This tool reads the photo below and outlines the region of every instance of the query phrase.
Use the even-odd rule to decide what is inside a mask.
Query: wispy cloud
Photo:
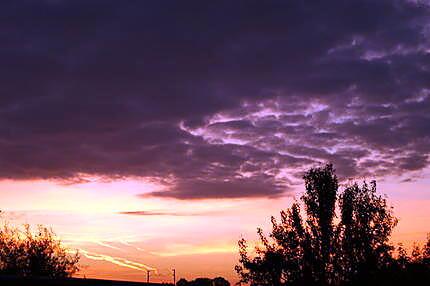
[[[233,253],[237,252],[237,248],[236,244],[231,244],[225,243],[227,244],[211,245],[200,245],[178,244],[172,244],[168,246],[165,250],[156,251],[152,252],[152,254],[164,257],[176,256],[189,255],[210,254],[219,253]]]
[[[206,216],[219,214],[220,212],[216,211],[212,211],[192,212],[179,212],[159,211],[123,211],[125,212],[120,212],[118,213],[127,215],[146,216]]]
[[[148,271],[154,271],[155,273],[159,273],[158,272],[157,268],[149,266],[145,264],[138,262],[129,260],[124,258],[111,256],[105,254],[101,254],[87,251],[83,249],[79,249],[79,253],[83,255],[87,258],[93,260],[102,261],[106,261],[116,265],[136,270],[141,271],[147,272]]]
[[[96,241],[97,244],[101,246],[117,250],[121,250],[120,248],[107,243],[102,241]]]

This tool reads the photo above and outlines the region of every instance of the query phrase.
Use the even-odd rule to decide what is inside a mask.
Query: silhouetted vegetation
[[[430,236],[424,248],[416,246],[409,257],[402,246],[396,250],[388,241],[397,221],[383,196],[377,194],[375,181],[359,185],[355,183],[349,185],[340,194],[338,180],[332,165],[329,164],[321,168],[310,169],[304,176],[306,190],[301,199],[301,203],[295,202],[287,211],[281,211],[281,220],[279,221],[272,217],[272,232],[267,237],[259,227],[257,231],[260,239],[253,256],[248,254],[247,242],[244,238],[239,241],[240,262],[235,268],[242,282],[254,285],[358,285],[382,283],[384,285],[411,282],[430,278]]]
[[[207,278],[198,278],[194,280],[188,281],[186,279],[182,278],[181,279],[177,281],[176,286],[230,286],[230,284],[225,278],[221,277],[217,277],[213,279]]]
[[[27,224],[23,230],[5,225],[0,231],[0,274],[23,276],[23,277],[44,276],[54,278],[60,278],[69,277],[73,274],[78,271],[79,253],[70,254],[66,248],[62,245],[61,241],[56,238],[54,233],[47,228],[40,225],[34,234]]]
[[[5,286],[27,286],[25,285],[34,286],[172,286],[172,284],[162,283],[147,283],[143,282],[121,281],[113,280],[95,279],[73,278],[60,278],[38,277],[26,277],[18,276],[0,275],[0,285]]]

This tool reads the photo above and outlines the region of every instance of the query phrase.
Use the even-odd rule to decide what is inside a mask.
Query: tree
[[[176,282],[176,286],[188,286],[188,281],[186,279],[182,278],[180,279]]]
[[[333,248],[333,235],[334,231],[333,224],[333,220],[335,216],[335,209],[336,197],[338,190],[338,181],[332,165],[328,164],[323,168],[310,169],[304,176],[305,186],[306,191],[302,198],[305,208],[307,216],[306,222],[308,231],[306,234],[306,239],[308,243],[307,251],[310,251],[308,264],[310,268],[309,273],[313,275],[313,279],[320,284],[327,284],[330,278],[330,268],[332,263],[331,258],[332,258],[331,251]],[[313,258],[310,257],[312,254]]]
[[[338,180],[332,165],[328,164],[323,167],[310,169],[304,176],[305,186],[305,192],[301,198],[301,203],[295,202],[287,211],[281,211],[281,222],[272,217],[272,231],[268,237],[263,234],[262,230],[258,229],[260,244],[256,247],[254,257],[248,254],[247,242],[244,238],[239,241],[239,263],[235,268],[240,277],[242,282],[257,285],[338,285],[360,280],[363,276],[382,269],[390,264],[392,247],[387,243],[397,221],[385,199],[376,193],[376,182],[364,183],[361,187],[357,184],[349,185],[342,193],[338,192]],[[336,212],[337,206],[341,217],[339,222],[335,224]],[[301,205],[304,206],[305,216],[301,214]]]
[[[221,277],[217,277],[213,279],[212,280],[212,285],[215,286],[230,286],[229,280],[228,282],[225,278]]]
[[[336,276],[342,280],[354,280],[359,276],[371,275],[373,271],[386,267],[390,262],[391,257],[390,253],[394,248],[389,245],[388,241],[393,229],[397,223],[397,219],[393,216],[392,209],[388,206],[385,198],[377,194],[376,189],[376,182],[372,181],[369,186],[365,181],[361,187],[356,182],[347,187],[339,197],[339,206],[341,214],[341,220],[337,227],[337,232],[338,242],[336,253],[337,258],[335,262],[338,269]]]
[[[196,278],[195,280],[187,281],[186,279],[182,278],[178,281],[176,285],[179,286],[230,286],[230,284],[225,278],[221,277],[217,277],[213,279],[207,278]]]
[[[423,259],[429,260],[428,261],[430,265],[430,233],[428,233],[427,236],[427,241],[424,247],[423,248]]]
[[[42,226],[38,226],[37,230],[34,234],[26,224],[23,231],[17,228],[13,228],[6,225],[0,231],[0,273],[29,277],[34,276],[45,276],[55,278],[60,278],[69,277],[78,271],[79,254],[77,252],[73,254],[69,254],[69,252],[56,237],[52,230]]]

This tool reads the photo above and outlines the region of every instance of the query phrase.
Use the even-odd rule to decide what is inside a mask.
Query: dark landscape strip
[[[32,278],[4,275],[0,275],[0,285],[22,286],[23,285],[40,286],[44,285],[51,286],[112,286],[172,286],[172,284],[137,282],[123,281],[111,280],[97,279],[75,278],[71,278],[55,279],[44,277],[30,277]]]

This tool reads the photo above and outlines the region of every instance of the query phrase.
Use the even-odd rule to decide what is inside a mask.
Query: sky
[[[261,226],[269,230],[270,216],[289,206],[303,191],[302,174],[309,168],[332,161],[343,186],[352,180],[377,179],[379,191],[387,195],[400,222],[393,235],[393,242],[403,241],[408,245],[425,239],[430,223],[430,2],[422,0],[333,1],[141,1],[25,0],[0,2],[0,195],[1,219],[13,224],[29,223],[50,225],[69,247],[80,250],[83,268],[80,276],[146,281],[146,271],[150,269],[152,281],[172,281],[171,269],[176,268],[178,277],[223,276],[235,282],[234,266],[237,260],[237,240],[243,237],[256,240],[255,228]]]

